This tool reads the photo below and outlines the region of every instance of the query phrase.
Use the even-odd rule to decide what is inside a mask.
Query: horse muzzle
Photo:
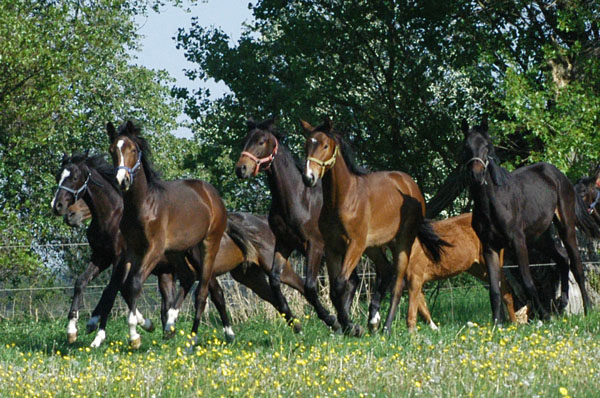
[[[116,178],[117,182],[121,190],[125,192],[128,191],[131,185],[131,176],[126,170],[120,169],[117,171]]]
[[[252,168],[248,166],[245,162],[238,162],[235,169],[236,176],[240,179],[245,179],[249,178],[252,174]]]

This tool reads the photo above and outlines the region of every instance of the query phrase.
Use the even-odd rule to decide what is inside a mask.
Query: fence
[[[61,286],[47,287],[0,288],[0,318],[9,319],[29,318],[40,319],[53,319],[66,317],[71,303],[73,285],[67,283]],[[218,278],[224,291],[228,308],[234,321],[242,321],[259,313],[277,317],[275,310],[248,289],[236,282],[227,274]],[[143,313],[158,314],[161,301],[156,282],[145,283],[138,306]],[[447,280],[429,284],[426,293],[433,302],[429,305],[435,306],[435,297],[440,291],[449,290],[457,295],[469,294],[469,290],[479,283],[470,282],[458,284]],[[82,319],[91,313],[99,299],[105,286],[105,282],[93,282],[85,290],[80,311]],[[588,276],[589,288],[592,292],[592,298],[600,302],[600,296],[594,292],[600,291],[600,262],[596,261],[584,261]],[[361,282],[357,290],[357,297],[365,297],[371,295],[369,290],[375,275],[365,260],[359,266],[359,274]],[[303,313],[307,302],[295,291],[285,285],[284,292],[292,308],[295,313]],[[328,300],[328,282],[324,275],[320,275],[320,295],[332,311],[333,309]],[[126,307],[124,302],[119,296],[113,309],[113,315],[121,315],[125,313]],[[304,259],[299,257],[291,259],[297,271],[302,276]],[[88,244],[69,244],[65,245],[45,245],[49,247],[67,247],[80,249]],[[181,312],[189,314],[192,301],[187,299]],[[554,263],[531,264],[533,268],[552,267]],[[356,299],[352,311],[362,311]],[[0,250],[12,249],[19,245],[0,246]],[[518,267],[514,265],[505,265],[504,270],[513,270]],[[110,273],[108,270],[100,280],[106,281]],[[590,254],[583,257],[589,258]]]

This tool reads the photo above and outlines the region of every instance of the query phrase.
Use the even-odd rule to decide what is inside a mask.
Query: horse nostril
[[[245,173],[246,171],[246,165],[242,165],[241,168],[242,172]]]
[[[57,210],[61,210],[63,206],[61,202],[57,202],[59,203],[56,203],[56,208]]]

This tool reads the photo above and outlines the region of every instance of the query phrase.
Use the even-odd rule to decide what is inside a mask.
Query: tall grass
[[[467,291],[442,291],[431,313],[442,329],[436,332],[421,324],[417,333],[409,334],[404,324],[406,308],[404,303],[390,337],[377,334],[351,338],[331,333],[298,298],[291,300],[303,323],[303,333],[295,334],[272,310],[244,308],[244,313],[233,311],[235,321],[236,341],[230,344],[223,343],[219,325],[212,310],[199,331],[198,346],[191,348],[185,331],[190,329],[189,319],[183,319],[177,324],[181,331],[172,341],[163,341],[159,332],[144,333],[142,347],[133,353],[127,348],[125,319],[109,322],[107,342],[96,351],[88,348],[93,336],[81,336],[75,346],[67,346],[64,334],[64,321],[5,320],[0,322],[0,396],[64,397],[72,396],[133,397],[230,397],[235,396],[294,397],[479,396],[597,396],[600,383],[600,314],[594,310],[589,316],[556,317],[542,324],[535,321],[527,325],[495,327],[489,323],[490,313],[487,291],[479,286]],[[363,303],[356,305],[354,315],[357,321],[366,324]]]

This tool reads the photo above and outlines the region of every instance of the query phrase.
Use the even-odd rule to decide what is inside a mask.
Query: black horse
[[[314,307],[319,317],[329,326],[336,330],[340,328],[335,316],[329,313],[320,303],[317,293],[317,278],[324,251],[324,241],[318,225],[319,218],[323,204],[322,186],[320,180],[313,188],[305,187],[302,178],[303,167],[293,156],[283,141],[285,135],[278,130],[272,118],[259,123],[251,119],[247,123],[248,132],[244,142],[244,148],[236,165],[236,175],[243,179],[255,176],[261,171],[265,171],[272,198],[269,214],[269,224],[276,237],[275,254],[272,271],[269,278],[273,291],[280,300],[280,306],[286,309],[285,313],[288,320],[294,319],[285,300],[279,293],[279,274],[283,260],[288,258],[292,251],[296,250],[307,257],[305,272],[305,296]],[[390,281],[382,281],[378,272],[377,281],[378,288],[373,295],[369,312],[369,326],[375,330],[380,324],[379,308],[381,299]],[[382,250],[376,248],[367,250],[367,255],[374,261],[376,268],[388,270],[392,269]],[[348,300],[352,299],[359,281],[355,271],[351,276]],[[331,282],[340,272],[332,265],[326,264]],[[330,291],[332,301],[336,303],[337,297],[332,283]],[[346,331],[357,335],[363,332],[357,327]]]
[[[514,252],[528,297],[535,305],[541,318],[549,318],[549,313],[541,304],[530,271],[527,245],[532,243],[551,256],[558,265],[561,276],[561,297],[559,312],[568,304],[568,273],[570,267],[580,288],[586,313],[591,305],[585,286],[585,277],[577,246],[575,231],[576,224],[588,236],[599,237],[600,231],[588,214],[585,204],[575,192],[573,185],[565,175],[552,165],[542,162],[520,168],[511,173],[496,163],[494,148],[488,133],[487,120],[479,126],[470,128],[464,119],[461,127],[465,135],[464,144],[464,159],[470,174],[470,193],[474,201],[472,226],[481,240],[490,278],[490,295],[493,317],[496,322],[501,320],[501,305],[498,254],[501,249],[508,248]],[[562,254],[560,245],[551,238],[550,227],[553,222],[568,254],[568,259]]]
[[[592,176],[580,178],[575,185],[575,189],[577,193],[588,207],[588,212],[599,227],[600,225],[600,165],[598,165],[595,170]]]

